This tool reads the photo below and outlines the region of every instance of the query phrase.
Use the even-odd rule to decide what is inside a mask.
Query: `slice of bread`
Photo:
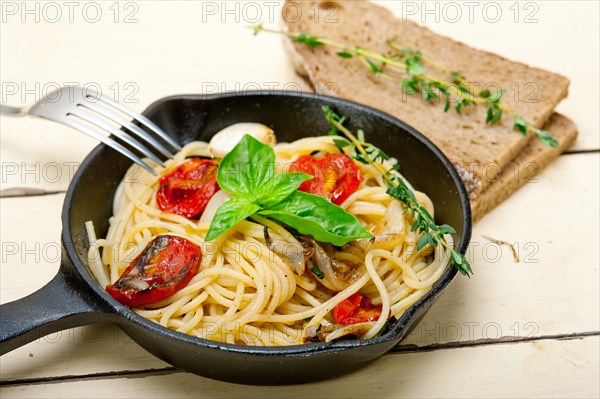
[[[528,144],[495,178],[493,182],[476,196],[471,203],[473,221],[477,221],[500,204],[521,187],[526,184],[534,181],[534,176],[542,170],[575,142],[578,134],[577,127],[573,121],[559,113],[553,113],[543,128],[553,134],[559,142],[559,148],[549,148],[537,140],[531,140]],[[314,91],[313,87],[307,82],[310,89]]]
[[[524,184],[534,182],[533,177],[574,143],[577,136],[577,127],[570,119],[558,113],[554,113],[543,128],[553,134],[559,142],[559,148],[549,148],[537,140],[532,140],[518,155],[496,178],[481,194],[471,201],[472,213],[474,222],[481,219],[484,215],[497,206]]]
[[[484,84],[495,82],[495,86],[485,86],[494,91],[501,87],[509,90],[502,99],[503,103],[540,129],[551,115],[557,103],[567,95],[569,82],[565,77],[503,58],[488,52],[477,50],[438,34],[412,22],[398,19],[386,9],[366,1],[301,1],[287,0],[283,9],[283,27],[291,32],[302,32],[353,46],[357,45],[383,53],[391,51],[386,42],[388,38],[394,38],[402,47],[420,50],[426,56],[466,76],[470,82]],[[344,59],[335,54],[338,50],[325,46],[310,48],[302,43],[294,43],[286,38],[286,44],[297,72],[307,77],[318,93],[334,95],[369,105],[387,112],[411,125],[431,139],[456,165],[472,200],[476,200],[486,188],[495,182],[503,170],[532,139],[532,135],[524,136],[514,131],[512,118],[506,114],[497,125],[485,125],[486,109],[482,105],[466,107],[460,115],[453,111],[443,113],[443,104],[425,103],[420,96],[410,96],[403,93],[398,83],[377,78],[357,59]],[[440,72],[428,67],[428,73],[439,76]],[[321,8],[321,13],[316,12],[317,6]]]

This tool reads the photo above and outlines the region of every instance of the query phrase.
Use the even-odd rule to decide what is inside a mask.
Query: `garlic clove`
[[[216,134],[209,142],[208,151],[216,158],[222,158],[228,153],[240,142],[244,135],[248,134],[263,143],[274,147],[276,140],[273,130],[263,124],[257,123],[236,123],[225,128]]]

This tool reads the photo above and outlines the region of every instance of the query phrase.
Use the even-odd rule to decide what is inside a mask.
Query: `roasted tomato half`
[[[206,207],[210,199],[219,189],[216,177],[218,169],[218,163],[213,160],[197,158],[191,158],[184,162],[168,174],[162,177],[159,182],[160,186],[157,195],[157,202],[160,209],[165,212],[177,214],[191,219],[199,217]]]
[[[172,295],[187,285],[191,278],[198,273],[202,255],[200,247],[185,238],[167,235],[160,235],[153,239],[143,251],[129,266],[115,283],[106,287],[106,291],[121,303],[130,307],[136,307],[160,301]]]
[[[348,197],[356,191],[363,179],[363,174],[359,168],[350,157],[344,154],[329,154],[319,158],[309,155],[302,156],[293,163],[290,168],[290,172],[302,172],[314,176],[314,178],[303,182],[298,190],[321,196],[329,200],[334,204],[339,205],[345,201]]]
[[[359,293],[355,293],[340,303],[333,309],[332,313],[335,323],[342,325],[347,325],[373,321],[378,320],[381,314],[381,306],[373,306],[369,298]]]

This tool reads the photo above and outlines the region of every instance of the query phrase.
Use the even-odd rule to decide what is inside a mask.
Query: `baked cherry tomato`
[[[309,155],[304,155],[297,159],[290,167],[290,172],[302,172],[314,176],[314,178],[303,182],[298,190],[321,196],[338,205],[344,202],[351,194],[355,192],[363,179],[363,174],[359,168],[350,157],[344,154],[329,154],[319,158]]]
[[[129,266],[115,283],[106,287],[106,291],[121,303],[130,307],[136,307],[160,301],[172,295],[187,285],[190,280],[198,271],[202,255],[200,247],[185,238],[167,235],[160,235],[153,239]]]
[[[218,163],[213,160],[197,158],[191,158],[184,162],[167,175],[163,176],[159,181],[160,185],[157,195],[157,202],[160,209],[165,212],[177,214],[189,218],[196,218],[200,216],[206,207],[210,199],[219,189],[216,177],[218,169]]]
[[[355,293],[343,301],[334,308],[332,312],[335,323],[342,325],[347,325],[378,320],[381,314],[381,306],[373,306],[369,298],[359,293]]]

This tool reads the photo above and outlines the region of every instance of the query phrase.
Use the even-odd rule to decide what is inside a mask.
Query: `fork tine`
[[[111,98],[103,94],[96,92],[96,96],[94,98],[105,102],[118,109],[148,128],[158,135],[171,146],[178,151],[182,149],[180,145],[169,136],[159,127],[143,115],[139,114],[127,107]]]
[[[106,121],[98,117],[87,110],[85,105],[81,105],[69,112],[70,115],[74,115],[97,126],[98,127],[107,131],[124,141],[146,156],[157,162],[160,166],[164,167],[163,161],[145,146],[134,138],[122,130],[116,128]]]
[[[88,108],[96,112],[126,128],[136,135],[152,145],[166,156],[170,158],[175,157],[172,153],[154,138],[142,129],[116,113],[91,101],[86,101],[80,106]]]
[[[109,146],[129,158],[154,175],[158,177],[158,173],[149,165],[128,149],[112,139],[77,121],[71,118],[65,118],[61,122],[84,133]]]

